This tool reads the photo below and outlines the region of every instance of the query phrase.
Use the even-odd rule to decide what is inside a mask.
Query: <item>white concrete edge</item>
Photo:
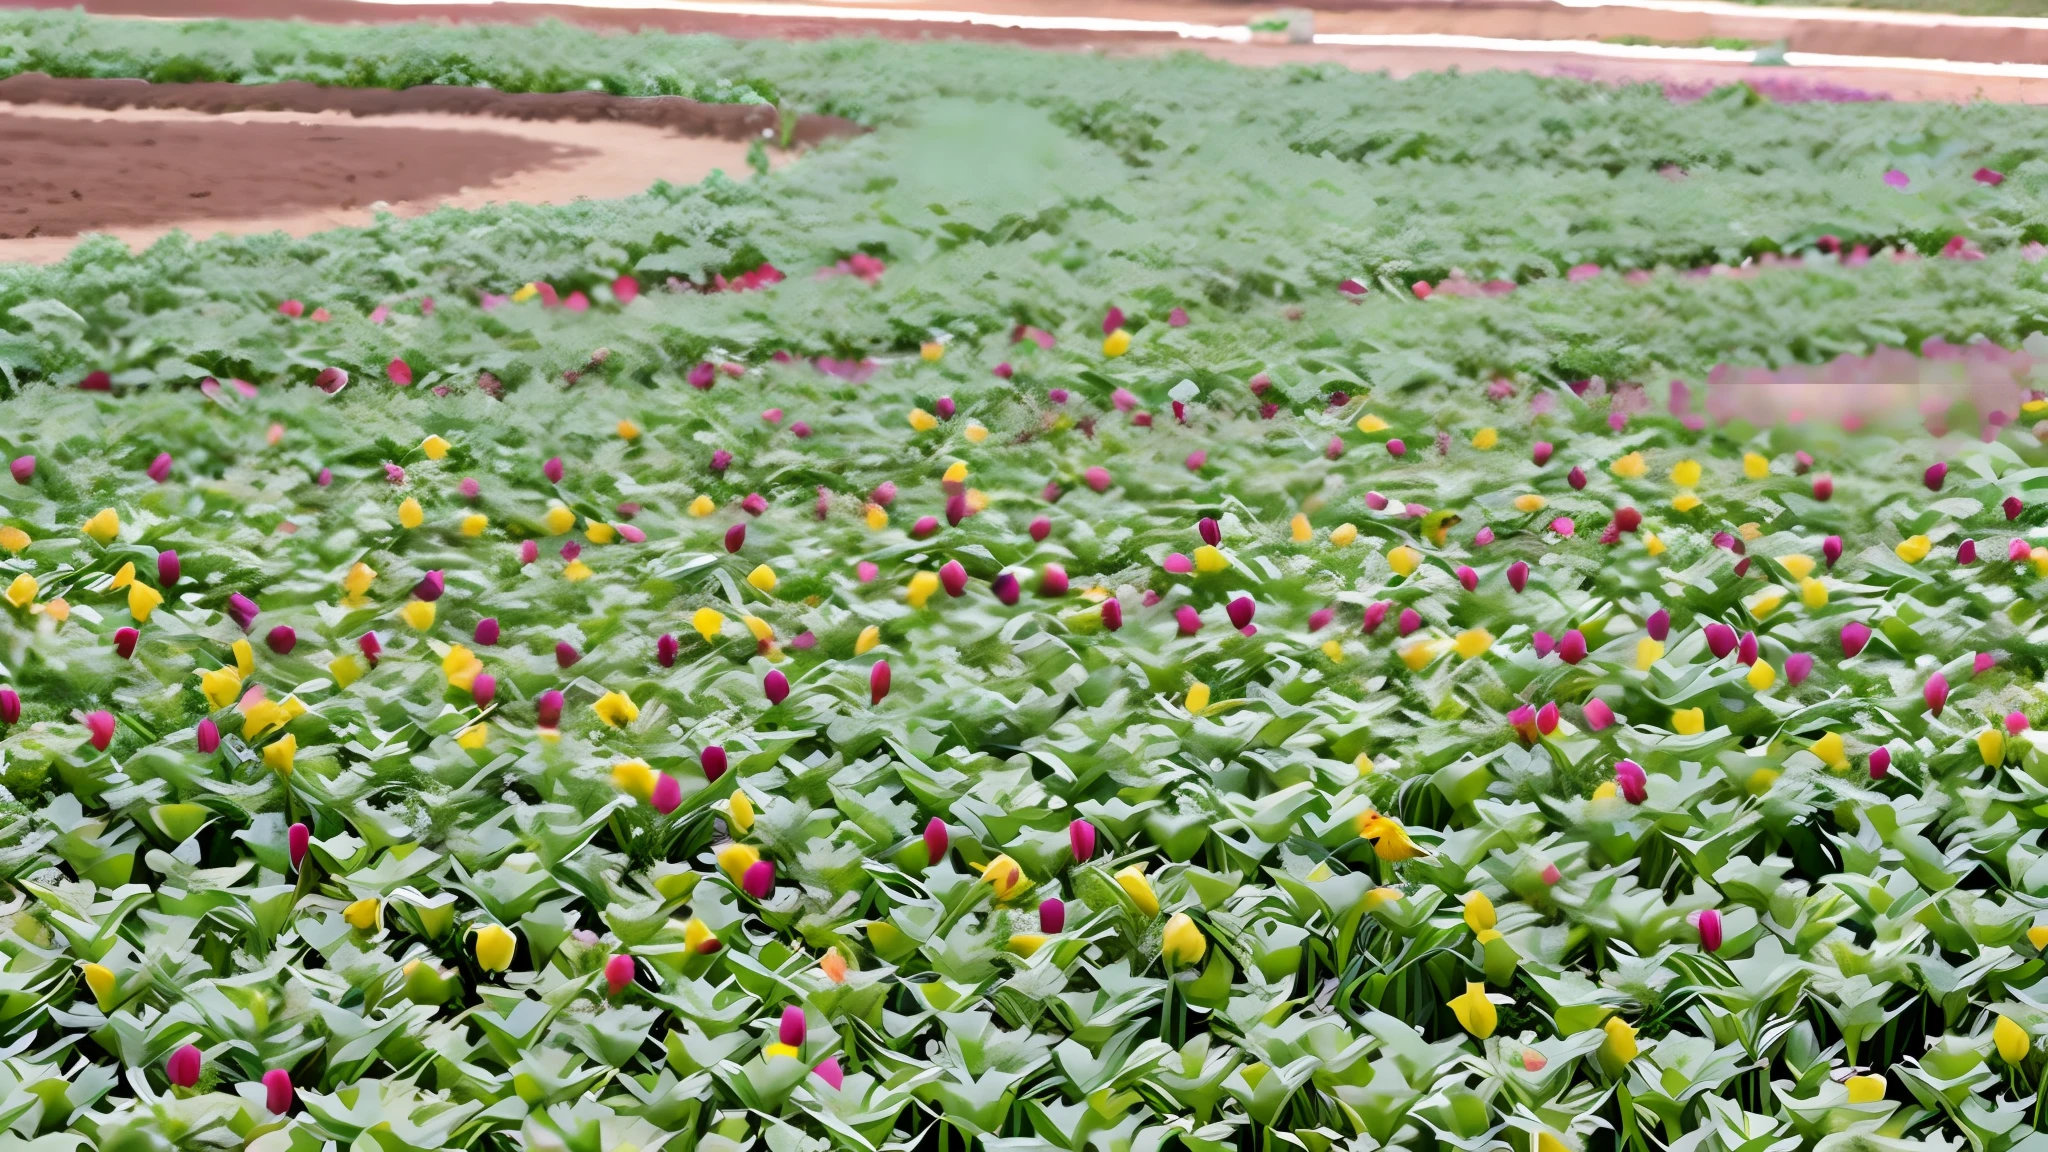
[[[1065,17],[975,12],[937,9],[918,9],[769,2],[727,2],[723,0],[359,0],[364,3],[406,7],[423,3],[478,5],[503,2],[613,9],[678,11],[715,15],[949,24],[1030,30],[1170,34],[1187,39],[1245,43],[1252,39],[1249,27],[1241,25],[1216,25],[1103,17]]]
[[[1460,34],[1407,33],[1403,34],[1317,34],[1313,42],[1319,45],[1378,48],[1444,49],[1576,55],[1659,62],[1699,62],[1729,64],[1752,64],[1756,53],[1744,50],[1616,44],[1598,41],[1510,39]]]

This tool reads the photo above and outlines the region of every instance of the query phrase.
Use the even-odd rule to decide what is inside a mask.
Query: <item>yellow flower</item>
[[[614,728],[637,721],[639,714],[639,709],[627,695],[621,692],[609,691],[602,696],[593,704],[593,709],[601,721]]]
[[[1701,465],[1697,461],[1688,459],[1680,462],[1671,469],[1670,477],[1673,484],[1682,488],[1692,488],[1699,484],[1702,473]]]
[[[446,457],[450,448],[450,443],[438,435],[430,435],[420,444],[421,450],[429,460],[440,460]]]
[[[1613,474],[1624,479],[1638,479],[1647,474],[1648,466],[1640,452],[1630,452],[1614,462],[1609,468]]]
[[[1672,508],[1679,513],[1689,513],[1702,505],[1703,501],[1697,496],[1689,492],[1678,495],[1672,499]]]
[[[937,574],[929,571],[920,571],[913,575],[908,585],[907,594],[908,602],[913,609],[923,609],[931,596],[939,590],[941,582]]]
[[[2005,757],[2006,743],[2003,731],[1996,727],[1992,727],[1980,732],[1976,738],[1976,744],[1983,762],[1988,766],[1996,766],[2003,763]]]
[[[1102,350],[1105,356],[1112,357],[1119,357],[1127,353],[1132,343],[1132,338],[1126,330],[1118,328],[1106,336],[1102,344]]]
[[[455,736],[456,743],[464,749],[473,751],[486,746],[490,728],[487,723],[479,722],[463,727]]]
[[[594,574],[592,569],[579,558],[566,565],[562,574],[564,579],[572,583],[581,582]]]
[[[1829,599],[1828,587],[1820,580],[1808,577],[1801,579],[1799,584],[1801,601],[1809,610],[1816,610],[1826,606]]]
[[[908,415],[908,423],[915,432],[926,432],[936,428],[938,421],[934,415],[920,407],[912,409]]]
[[[921,344],[920,353],[922,359],[927,362],[935,362],[943,358],[945,346],[941,341],[926,341]]]
[[[1400,657],[1407,668],[1413,672],[1419,672],[1428,666],[1437,656],[1439,646],[1437,640],[1423,639],[1408,644],[1400,650]]]
[[[715,854],[717,865],[734,883],[738,883],[750,867],[761,859],[759,852],[751,846],[737,843],[729,843]]]
[[[715,502],[707,495],[700,494],[694,498],[688,507],[689,513],[693,516],[701,518],[712,514],[716,508]]]
[[[199,673],[201,690],[212,709],[221,709],[230,706],[239,698],[243,679],[238,669],[231,667],[223,667]]]
[[[1489,631],[1483,628],[1475,628],[1459,633],[1454,642],[1454,650],[1462,660],[1472,660],[1484,654],[1489,650],[1494,638]]]
[[[956,484],[964,483],[970,473],[966,461],[957,460],[950,464],[942,476],[942,482]]]
[[[403,528],[410,529],[419,527],[423,522],[423,510],[416,498],[408,497],[399,506],[398,515],[399,523]]]
[[[293,770],[297,745],[296,737],[292,734],[288,733],[263,748],[263,759],[266,767],[282,776],[290,776]]]
[[[989,434],[989,429],[977,422],[970,421],[965,428],[963,434],[970,443],[979,444],[985,441]]]
[[[1527,514],[1538,512],[1547,506],[1547,500],[1543,495],[1532,493],[1525,493],[1515,497],[1513,501],[1514,508],[1519,512]]]
[[[1794,580],[1805,580],[1815,568],[1815,561],[1809,556],[1801,554],[1788,554],[1775,557],[1776,561]]]
[[[460,524],[460,530],[463,535],[472,538],[481,536],[488,528],[489,521],[486,515],[479,513],[473,513],[464,517]]]
[[[241,707],[244,718],[242,735],[245,740],[253,739],[274,728],[282,727],[290,719],[282,705],[267,699],[260,699],[244,703]]]
[[[773,639],[773,631],[771,626],[764,620],[756,616],[749,615],[742,618],[742,622],[756,641],[767,641]]]
[[[400,610],[400,616],[408,626],[417,631],[425,631],[433,626],[436,616],[436,606],[434,602],[413,599],[408,601]]]
[[[343,914],[346,921],[354,928],[364,931],[371,931],[379,925],[381,918],[381,901],[373,896],[352,902],[345,908]]]
[[[103,545],[111,542],[120,530],[120,520],[116,511],[111,508],[105,508],[91,517],[83,526],[83,531],[94,540]]]
[[[1497,912],[1491,900],[1484,893],[1475,890],[1467,894],[1464,903],[1463,919],[1469,928],[1476,933],[1496,928]]]
[[[512,296],[513,303],[525,303],[538,295],[538,289],[536,285],[530,282],[516,289]]]
[[[616,535],[616,530],[609,524],[592,520],[586,518],[585,527],[586,538],[593,544],[602,546],[614,542]]]
[[[863,655],[877,646],[880,641],[880,631],[878,626],[874,625],[865,626],[857,637],[854,651],[856,656]]]
[[[1358,778],[1362,778],[1372,775],[1376,770],[1376,766],[1368,753],[1361,752],[1353,759]]]
[[[698,608],[692,616],[692,625],[707,642],[715,642],[721,631],[725,622],[725,617],[718,611],[707,606]]]
[[[1145,873],[1143,865],[1133,864],[1115,873],[1114,879],[1142,913],[1147,916],[1156,916],[1160,910],[1157,897]]]
[[[83,969],[83,977],[89,989],[97,1000],[104,1004],[111,996],[116,986],[116,975],[110,968],[97,963],[87,963]]]
[[[543,529],[550,535],[559,535],[567,533],[573,528],[575,521],[575,514],[564,505],[557,503],[549,508],[542,518]]]
[[[1330,544],[1337,547],[1347,547],[1355,541],[1359,532],[1354,524],[1345,523],[1332,530],[1328,538]]]
[[[684,927],[684,943],[689,954],[694,955],[703,954],[706,944],[715,943],[717,938],[706,924],[699,919],[693,917],[687,921]]]
[[[615,427],[616,434],[623,439],[630,441],[637,439],[641,434],[641,429],[631,419],[620,419]]]
[[[1412,841],[1399,821],[1369,809],[1360,814],[1357,822],[1360,837],[1373,843],[1375,854],[1379,859],[1391,862],[1398,862],[1425,856],[1428,852]]]
[[[1761,795],[1769,791],[1781,774],[1777,770],[1765,768],[1760,768],[1751,773],[1746,783],[1747,790],[1754,795]]]
[[[1694,735],[1704,731],[1704,714],[1701,708],[1676,709],[1672,715],[1672,727],[1675,732],[1682,735]]]
[[[17,554],[26,549],[32,542],[28,534],[19,528],[10,525],[0,528],[0,549]]]
[[[1746,678],[1753,690],[1760,692],[1770,689],[1775,683],[1777,676],[1776,671],[1765,661],[1759,658],[1751,667]]]
[[[1653,557],[1662,555],[1666,549],[1660,537],[1653,533],[1643,533],[1643,541],[1647,554]]]
[[[728,809],[733,827],[743,834],[750,831],[755,821],[755,813],[751,799],[744,791],[736,789],[728,800]]]
[[[1360,432],[1371,434],[1388,430],[1390,426],[1386,421],[1374,414],[1368,413],[1361,416],[1355,425]]]
[[[1493,449],[1498,444],[1498,433],[1493,427],[1485,427],[1475,433],[1471,440],[1471,444],[1474,448],[1484,451]]]
[[[328,668],[330,675],[338,686],[345,688],[361,677],[363,670],[361,662],[353,655],[343,655],[330,662]]]
[[[1186,913],[1175,913],[1167,922],[1161,940],[1162,956],[1169,968],[1188,967],[1200,962],[1207,951],[1207,939]]]
[[[27,573],[23,573],[16,576],[9,584],[4,593],[4,598],[16,608],[25,608],[34,602],[39,586],[35,578]]]
[[[1883,1075],[1872,1075],[1851,1076],[1844,1082],[1848,1095],[1848,1103],[1853,1105],[1878,1102],[1884,1098],[1888,1087],[1887,1080]]]
[[[2017,1064],[2023,1061],[2033,1046],[2028,1031],[2008,1017],[2001,1014],[1997,1019],[1993,1031],[1994,1044],[2000,1056],[2009,1064]]]
[[[1344,650],[1341,641],[1333,638],[1323,642],[1320,648],[1325,657],[1333,662],[1342,662],[1344,655]]]
[[[1665,655],[1665,647],[1663,643],[1645,636],[1637,642],[1635,665],[1639,670],[1647,670]]]
[[[1931,548],[1931,542],[1925,535],[1915,535],[1900,542],[1895,548],[1895,554],[1902,560],[1910,564],[1916,564],[1926,557]]]
[[[658,773],[642,759],[629,759],[614,765],[610,772],[611,781],[615,789],[644,802],[652,796],[658,781]]]
[[[2034,946],[2037,951],[2048,951],[2048,924],[2034,926],[2028,930],[2026,935],[2029,942]]]
[[[1205,710],[1209,705],[1211,694],[1210,690],[1206,684],[1197,681],[1187,692],[1184,702],[1185,709],[1192,714],[1198,714]]]
[[[775,1042],[765,1046],[763,1050],[764,1057],[770,1059],[781,1057],[796,1059],[800,1056],[800,1050],[794,1046]]]
[[[1290,525],[1290,534],[1293,541],[1298,543],[1307,542],[1312,538],[1312,527],[1309,520],[1305,515],[1298,513],[1291,518]]]
[[[1809,745],[1809,751],[1823,762],[1830,769],[1838,772],[1847,770],[1850,766],[1842,736],[1830,731]]]
[[[1617,1064],[1626,1065],[1639,1055],[1636,1029],[1618,1016],[1607,1018],[1603,1026],[1606,1036],[1601,1049],[1602,1055]]]
[[[1404,577],[1410,576],[1418,568],[1422,558],[1417,551],[1405,545],[1398,545],[1386,553],[1385,557],[1391,569],[1398,575]]]
[[[156,607],[163,603],[163,595],[152,587],[139,583],[129,585],[127,601],[131,615],[137,623],[146,623]]]
[[[483,671],[483,665],[473,652],[464,645],[452,645],[442,660],[441,667],[450,687],[460,691],[469,691],[472,687],[476,676]]]
[[[1483,1040],[1491,1037],[1498,1024],[1497,1010],[1486,994],[1485,985],[1480,982],[1467,982],[1464,993],[1447,1002],[1463,1029],[1476,1038]]]
[[[997,900],[1004,901],[1030,887],[1030,881],[1026,879],[1020,865],[1007,855],[999,855],[983,868],[981,879],[992,886]]]
[[[1781,605],[1783,598],[1783,591],[1773,588],[1765,591],[1757,596],[1748,607],[1754,619],[1762,620],[1773,612]]]
[[[359,560],[349,570],[343,578],[343,590],[352,599],[362,597],[370,588],[377,572]]]
[[[1618,785],[1612,780],[1603,782],[1594,789],[1591,799],[1597,801],[1612,799],[1618,795]]]
[[[234,658],[236,667],[241,677],[245,680],[254,676],[256,669],[253,647],[247,639],[239,639],[230,644],[230,650]]]
[[[477,930],[475,942],[475,954],[479,967],[488,972],[502,972],[510,967],[516,950],[517,940],[513,933],[498,924],[489,924]]]
[[[1033,933],[1017,933],[1010,936],[1008,942],[1009,949],[1026,958],[1030,957],[1050,939],[1047,935]]]
[[[1743,459],[1744,472],[1746,477],[1751,480],[1761,480],[1768,477],[1770,468],[1769,459],[1757,453],[1746,453]]]
[[[1212,574],[1223,571],[1231,565],[1229,559],[1217,548],[1204,544],[1196,548],[1192,556],[1195,568],[1199,573]]]

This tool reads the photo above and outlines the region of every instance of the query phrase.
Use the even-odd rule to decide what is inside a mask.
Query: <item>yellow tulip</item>
[[[1375,854],[1381,860],[1396,862],[1418,858],[1429,853],[1414,842],[1398,820],[1369,809],[1359,815],[1357,823],[1359,836],[1373,843]]]
[[[516,952],[517,940],[513,933],[498,924],[489,924],[477,930],[475,942],[475,955],[480,968],[488,972],[502,972],[508,970]]]
[[[1207,951],[1207,939],[1186,913],[1175,913],[1167,922],[1161,941],[1162,955],[1169,968],[1188,967],[1200,962]]]
[[[864,517],[867,526],[872,530],[878,531],[888,526],[889,518],[885,509],[878,505],[870,503],[865,506]]]
[[[621,692],[612,691],[604,694],[594,703],[593,708],[599,719],[609,726],[615,728],[637,721],[640,712],[630,697]]]
[[[1364,752],[1360,752],[1354,759],[1354,765],[1357,775],[1361,778],[1372,775],[1376,771],[1376,767],[1370,756]]]
[[[2032,1040],[2027,1030],[2008,1017],[2000,1014],[1997,1019],[1993,1031],[1994,1044],[1999,1055],[2009,1064],[2018,1064],[2024,1060],[2032,1048]]]
[[[1102,349],[1105,356],[1114,358],[1119,357],[1127,353],[1131,346],[1132,340],[1130,333],[1122,328],[1118,328],[1106,336],[1102,344]]]
[[[755,812],[750,797],[743,790],[735,790],[728,802],[728,809],[733,827],[742,834],[749,832],[755,822]]]
[[[1606,1036],[1601,1049],[1602,1056],[1617,1064],[1625,1065],[1634,1060],[1639,1052],[1636,1029],[1618,1016],[1607,1018],[1603,1026]]]
[[[1613,474],[1624,479],[1638,479],[1647,474],[1648,466],[1640,452],[1631,452],[1616,460],[1610,467]]]
[[[1931,548],[1931,542],[1925,535],[1915,535],[1900,542],[1895,548],[1895,554],[1902,560],[1909,564],[1916,564],[1926,557]]]
[[[462,645],[453,645],[442,659],[441,667],[450,688],[460,691],[469,691],[473,686],[476,676],[483,671],[483,665],[471,650]]]
[[[1680,488],[1691,488],[1697,486],[1701,480],[1702,470],[1701,466],[1697,461],[1688,459],[1680,462],[1672,468],[1670,475],[1672,483]]]
[[[1674,497],[1671,503],[1674,510],[1680,513],[1689,513],[1702,505],[1703,501],[1697,496],[1688,492]]]
[[[354,655],[343,655],[330,662],[328,668],[331,677],[339,687],[345,688],[360,678],[363,672],[363,665]]]
[[[1802,554],[1788,554],[1775,557],[1776,561],[1794,580],[1804,580],[1810,576],[1815,567],[1815,561],[1809,556]]]
[[[1848,1103],[1853,1105],[1879,1102],[1885,1097],[1888,1086],[1885,1076],[1873,1075],[1850,1076],[1844,1083],[1848,1094]]]
[[[1498,444],[1498,434],[1495,428],[1487,427],[1479,430],[1471,439],[1471,443],[1474,448],[1484,451],[1493,449]]]
[[[734,883],[738,883],[749,868],[760,860],[760,853],[751,846],[731,842],[716,853],[716,861],[719,867]]]
[[[1514,497],[1513,506],[1517,511],[1527,514],[1532,514],[1541,510],[1547,506],[1547,500],[1543,495],[1532,493],[1525,493]]]
[[[1308,542],[1312,537],[1312,526],[1306,515],[1298,513],[1290,519],[1290,534],[1293,541],[1297,543]]]
[[[2029,942],[2038,951],[2048,951],[2048,924],[2034,926],[2029,929],[2026,935]]]
[[[969,467],[965,461],[955,460],[945,471],[942,475],[942,482],[952,484],[963,484],[969,475]]]
[[[1754,795],[1762,795],[1769,791],[1781,774],[1775,770],[1767,768],[1759,768],[1750,774],[1746,783],[1747,790]]]
[[[1407,577],[1417,570],[1422,559],[1420,553],[1405,545],[1398,545],[1387,552],[1385,557],[1390,568],[1399,576]]]
[[[557,503],[550,507],[542,518],[543,529],[550,535],[559,535],[567,533],[573,528],[575,521],[574,513],[564,505]]]
[[[369,590],[377,572],[359,560],[349,570],[343,579],[343,591],[351,598],[360,598]]]
[[[799,1049],[793,1046],[777,1042],[766,1045],[763,1050],[763,1056],[769,1059],[780,1057],[796,1059],[801,1055]]]
[[[1197,682],[1189,689],[1184,700],[1184,707],[1190,714],[1199,714],[1209,706],[1211,691],[1205,683]]]
[[[1762,620],[1771,614],[1782,604],[1783,594],[1780,590],[1770,589],[1756,597],[1749,606],[1749,610],[1755,619]]]
[[[538,295],[538,289],[536,285],[530,282],[516,289],[511,298],[516,303],[524,303],[533,299]]]
[[[616,537],[616,530],[609,524],[592,520],[586,518],[585,527],[586,538],[593,544],[601,546],[613,543]]]
[[[242,678],[247,679],[254,676],[256,669],[252,645],[245,638],[233,642],[230,647],[238,671]]]
[[[619,791],[643,801],[651,797],[658,781],[658,773],[650,766],[640,759],[629,759],[616,764],[611,771],[610,776],[613,786]]]
[[[908,602],[913,609],[922,610],[932,596],[940,589],[941,581],[937,574],[929,571],[919,571],[913,575],[909,583],[906,594]]]
[[[1746,679],[1753,690],[1760,692],[1770,689],[1775,683],[1777,676],[1776,672],[1766,661],[1759,659],[1751,667]]]
[[[1828,732],[1809,746],[1809,750],[1833,771],[1845,771],[1850,765],[1846,752],[1844,740],[1838,733]]]
[[[1701,708],[1676,709],[1672,715],[1672,726],[1675,732],[1682,735],[1694,735],[1704,731],[1704,714]]]
[[[766,621],[756,616],[749,615],[742,618],[742,622],[756,641],[761,642],[772,640],[773,636],[773,628]]]
[[[1653,557],[1660,556],[1666,551],[1666,547],[1658,536],[1654,533],[1643,533],[1643,541],[1647,554]]]
[[[16,608],[25,608],[34,602],[39,586],[35,578],[27,573],[23,573],[16,576],[5,589],[4,598]]]
[[[120,521],[118,513],[111,508],[106,508],[92,516],[83,526],[83,531],[94,540],[103,545],[110,543],[120,530]]]
[[[1433,662],[1438,653],[1438,645],[1435,640],[1421,639],[1408,644],[1400,650],[1400,656],[1405,666],[1412,672],[1419,672]]]
[[[639,426],[629,419],[622,419],[617,422],[615,429],[617,435],[623,439],[630,441],[637,439],[641,434]]]
[[[912,408],[907,418],[910,427],[916,432],[922,433],[936,428],[938,422],[935,415],[921,408]]]
[[[1347,522],[1333,529],[1329,535],[1328,540],[1331,545],[1338,547],[1347,547],[1356,541],[1358,534],[1358,530],[1355,525]]]
[[[112,970],[98,963],[87,963],[83,969],[83,976],[86,984],[97,1000],[104,1004],[111,996],[116,986],[116,975]]]
[[[963,434],[970,443],[980,444],[986,440],[990,430],[978,422],[970,421],[964,430]]]
[[[1015,933],[1008,938],[1008,946],[1010,950],[1026,958],[1030,957],[1050,939],[1047,935],[1033,933]]]
[[[1617,784],[1612,780],[1603,782],[1594,789],[1591,797],[1592,801],[1601,801],[1615,798],[1619,794]]]
[[[707,642],[715,642],[721,631],[725,622],[725,617],[715,609],[708,607],[701,607],[694,612],[691,621],[693,626]]]
[[[1374,414],[1366,413],[1356,423],[1357,429],[1363,433],[1371,434],[1388,430],[1390,426],[1386,421]]]
[[[1025,876],[1020,866],[1008,855],[999,855],[982,868],[981,880],[991,885],[998,901],[1004,901],[1030,887],[1030,882]]]
[[[1768,458],[1756,453],[1746,453],[1743,459],[1745,477],[1751,480],[1761,480],[1768,477],[1770,467]]]
[[[1549,1131],[1538,1132],[1536,1152],[1575,1152],[1572,1148],[1557,1136]]]
[[[1156,916],[1160,910],[1158,901],[1142,865],[1132,864],[1116,873],[1114,879],[1145,916]]]
[[[156,607],[163,603],[163,595],[155,589],[140,583],[129,585],[127,601],[132,618],[139,624],[147,622]]]
[[[1489,631],[1483,628],[1476,628],[1461,632],[1454,640],[1454,650],[1462,660],[1472,660],[1486,653],[1490,648],[1494,638]]]
[[[1447,1002],[1463,1029],[1476,1038],[1483,1040],[1490,1037],[1498,1026],[1498,1017],[1496,1007],[1487,996],[1484,983],[1479,982],[1467,982],[1464,993]]]
[[[778,579],[772,567],[764,563],[759,565],[749,573],[746,579],[751,586],[763,593],[770,593],[777,587]]]
[[[344,919],[353,927],[362,931],[371,931],[379,925],[381,918],[381,901],[373,896],[355,901],[343,910]]]
[[[0,527],[0,549],[17,554],[29,547],[32,541],[28,534],[19,528],[11,526]]]
[[[920,351],[921,358],[927,362],[936,362],[944,356],[945,345],[938,341],[926,341],[921,344]]]
[[[489,728],[486,723],[478,722],[464,727],[456,733],[455,740],[459,747],[473,751],[484,747],[488,740]]]
[[[707,925],[699,919],[693,917],[684,925],[684,941],[687,951],[693,955],[704,954],[707,944],[716,944],[717,938]]]
[[[707,495],[700,494],[694,498],[688,507],[689,513],[693,516],[701,518],[712,514],[716,508],[715,502]]]
[[[1343,645],[1339,640],[1332,638],[1323,643],[1320,648],[1325,657],[1334,663],[1342,662],[1344,655]]]
[[[1663,643],[1645,636],[1637,642],[1635,665],[1639,670],[1647,670],[1665,655],[1665,647]]]
[[[1983,762],[1988,766],[1996,766],[2004,762],[2006,746],[2004,734],[1998,727],[1992,727],[1978,734],[1975,741]]]
[[[231,705],[240,697],[243,678],[238,669],[231,666],[200,672],[200,688],[212,709],[221,709]]]
[[[1212,574],[1223,571],[1231,565],[1229,559],[1217,548],[1204,544],[1196,548],[1192,556],[1197,571],[1206,574]]]
[[[879,644],[881,635],[878,625],[867,625],[857,636],[855,647],[855,655],[864,655]]]
[[[424,631],[432,627],[436,618],[436,604],[432,602],[414,599],[407,602],[400,610],[400,617],[408,626],[416,631]]]
[[[1476,933],[1496,928],[1497,922],[1496,908],[1484,892],[1474,891],[1467,894],[1464,903],[1463,919],[1469,928]]]
[[[438,435],[429,434],[422,442],[420,447],[424,455],[431,460],[440,460],[446,457],[450,449],[450,443]]]
[[[266,767],[282,776],[290,776],[293,771],[297,746],[296,736],[288,733],[277,740],[265,746],[263,750],[263,760]]]
[[[1799,588],[1802,603],[1810,610],[1816,610],[1825,607],[1829,600],[1829,592],[1825,583],[1817,579],[1809,577],[1800,580]]]
[[[423,522],[423,510],[417,499],[408,497],[400,505],[398,511],[398,517],[401,527],[408,529],[418,528]]]

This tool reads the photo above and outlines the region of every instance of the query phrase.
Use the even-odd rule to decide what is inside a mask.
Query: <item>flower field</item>
[[[425,29],[384,73],[367,29],[142,25],[13,13],[0,22],[8,69],[177,79],[378,80],[717,94],[851,116],[876,128],[770,173],[610,203],[452,213],[315,237],[166,242],[138,256],[100,240],[51,268],[0,267],[0,733],[0,1129],[28,1149],[1034,1150],[2042,1152],[2048,1065],[2048,712],[2038,690],[2048,578],[2048,384],[2038,112],[1984,105],[1797,104],[1497,76],[1415,79],[875,42],[783,45],[509,29]],[[1742,388],[1899,402],[1890,414],[1775,424]]]

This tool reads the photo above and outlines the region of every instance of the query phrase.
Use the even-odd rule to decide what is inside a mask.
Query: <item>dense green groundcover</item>
[[[101,241],[54,269],[2,269],[0,551],[1,1121],[9,1148],[653,1149],[1354,1150],[2045,1152],[2048,743],[2038,677],[2048,654],[2048,457],[2028,412],[1950,412],[1947,432],[1707,425],[1667,376],[1983,336],[2010,347],[2044,328],[2036,112],[1990,107],[1782,105],[1496,76],[1412,80],[935,46],[600,39],[567,30],[378,31],[120,24],[9,14],[1,44],[16,68],[262,79],[361,56],[326,79],[751,91],[880,126],[764,178],[567,208],[455,213],[302,240],[170,241],[137,258]],[[1821,236],[1931,250],[1960,233],[1990,256],[1849,265],[1812,251]],[[1927,368],[1926,382],[2048,381],[1982,347]],[[1681,268],[1782,249],[1802,265],[1692,279]],[[1508,295],[1413,297],[1454,272],[1523,283]],[[769,263],[788,278],[742,291],[698,291]]]

